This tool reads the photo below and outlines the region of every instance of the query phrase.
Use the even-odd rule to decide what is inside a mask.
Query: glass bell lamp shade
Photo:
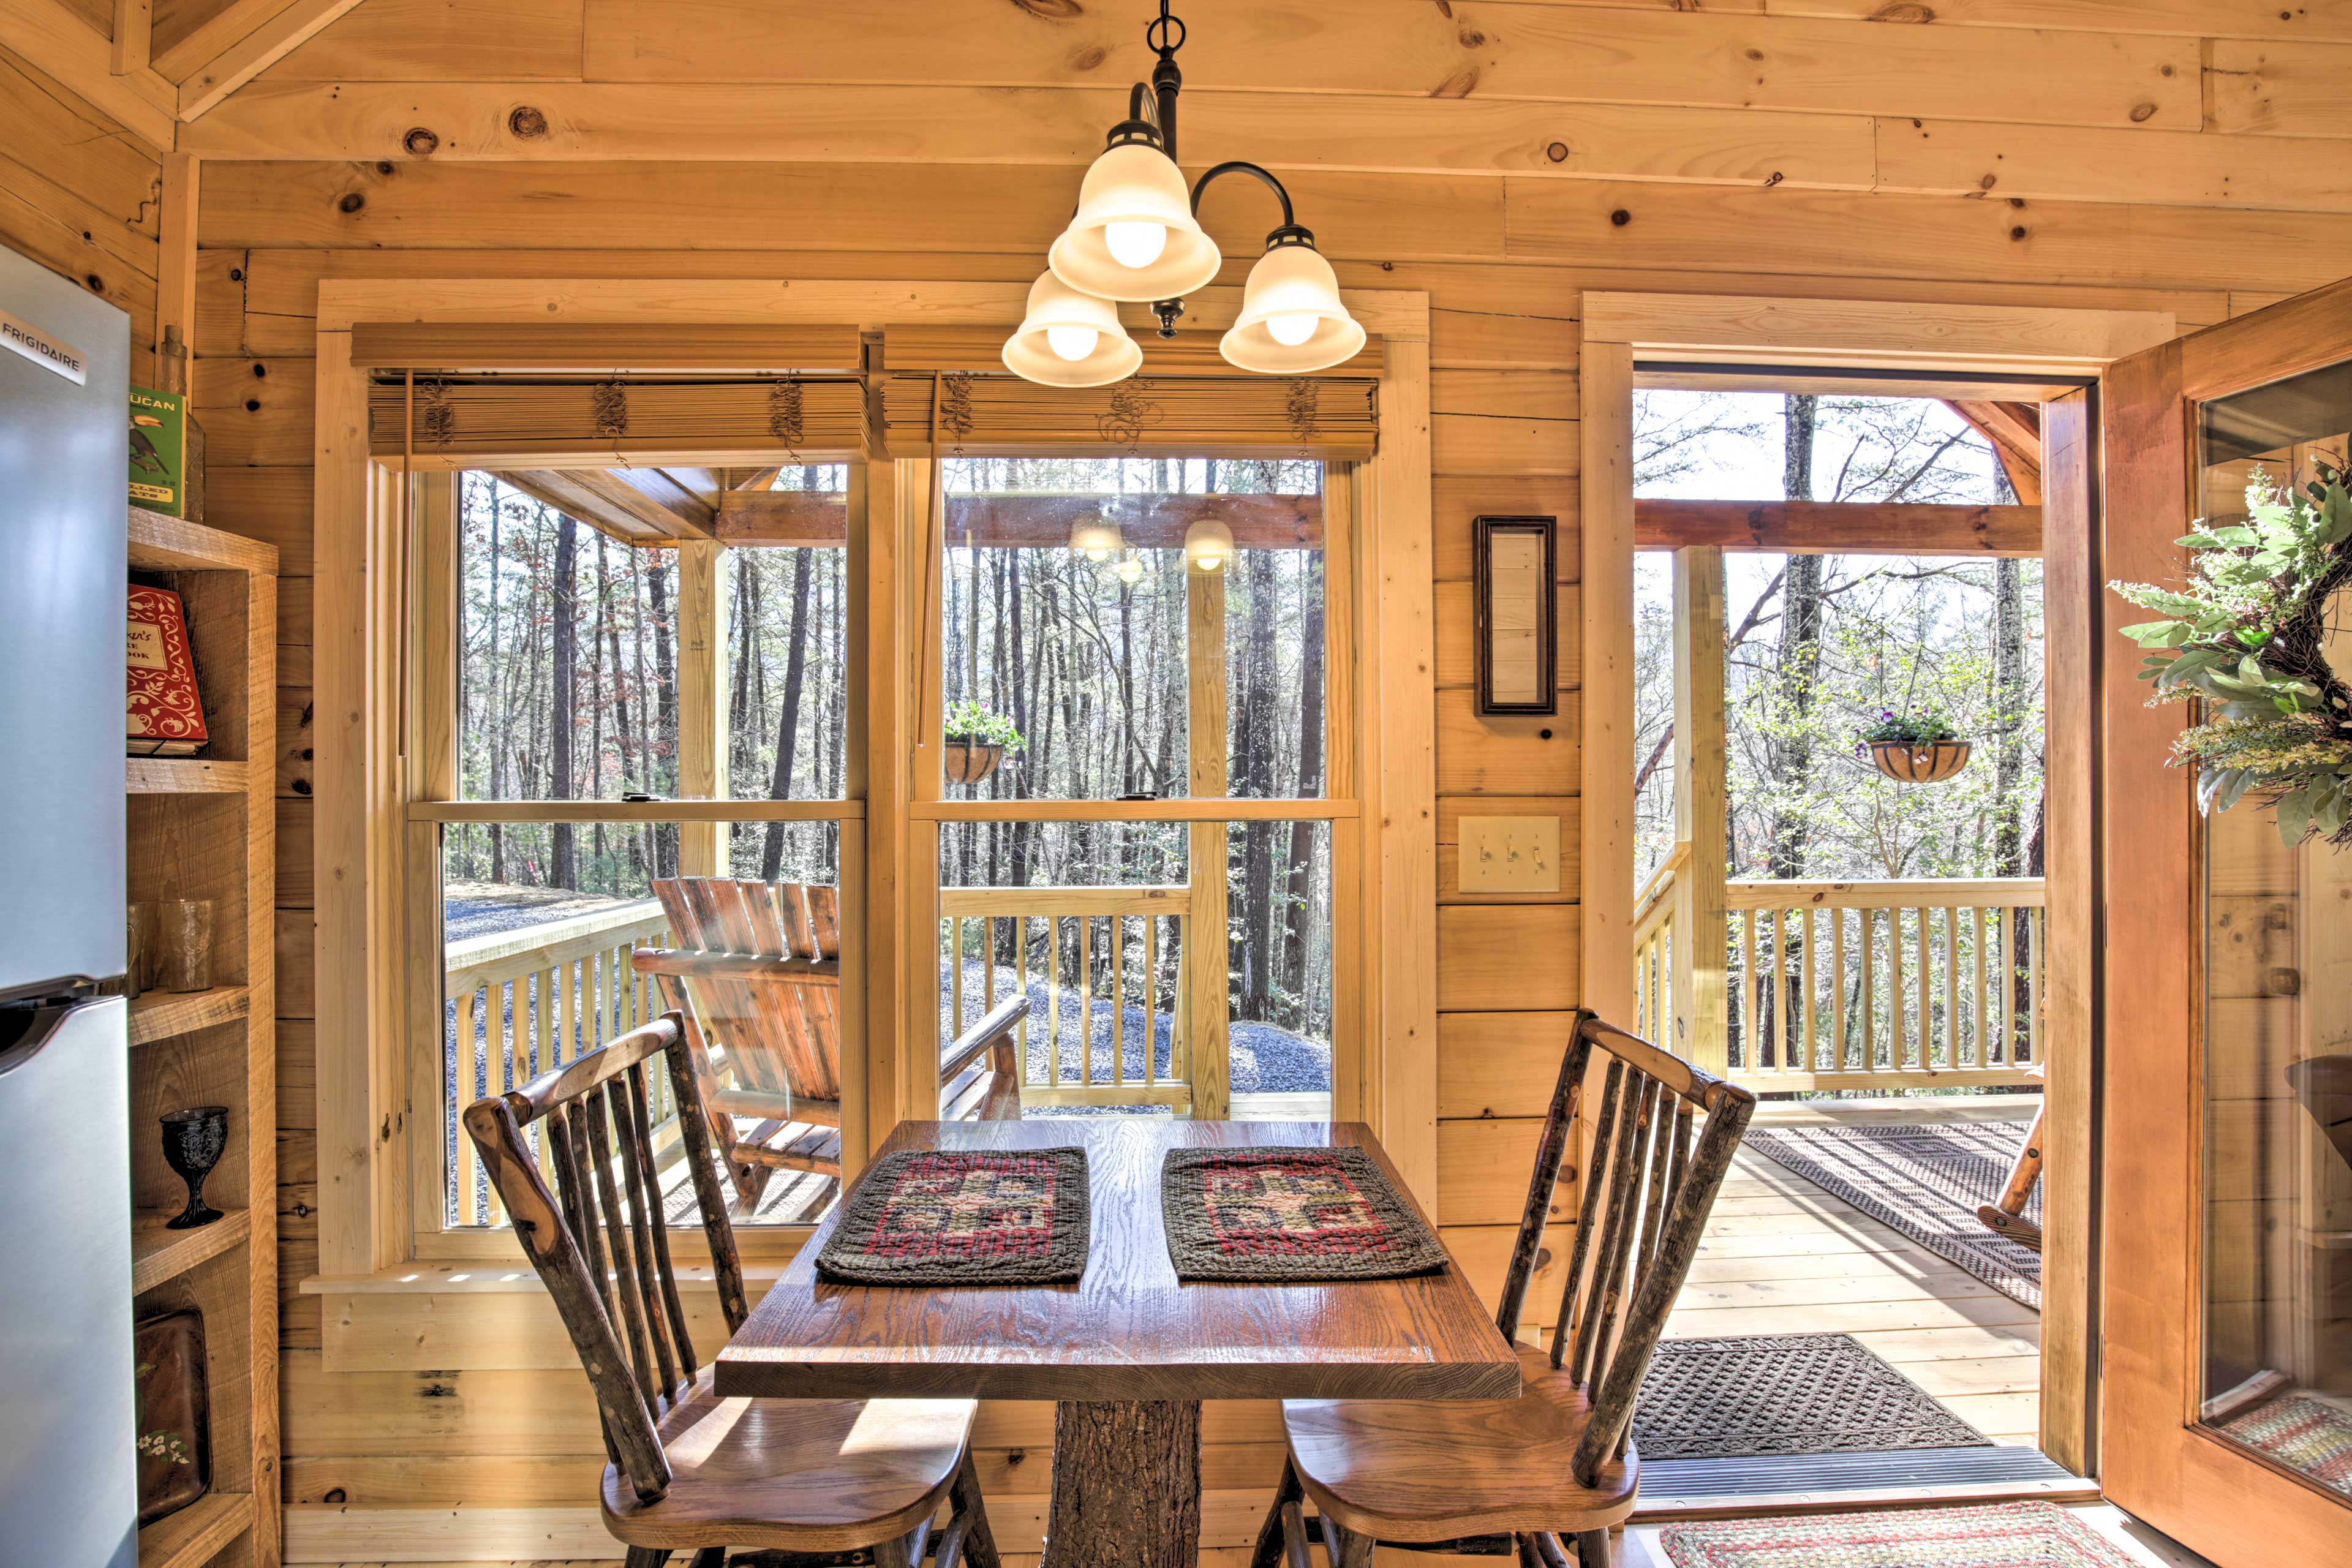
[[[1330,367],[1352,358],[1366,345],[1367,334],[1341,303],[1335,272],[1327,259],[1307,244],[1284,244],[1269,249],[1253,268],[1246,280],[1242,311],[1219,345],[1223,358],[1239,368],[1262,374],[1296,374]]]
[[[1091,561],[1098,563],[1111,560],[1124,549],[1123,534],[1118,525],[1098,514],[1091,518],[1082,520],[1073,526],[1068,547]]]
[[[1160,150],[1139,141],[1109,146],[1095,162],[1084,178],[1076,213],[1048,252],[1052,272],[1073,289],[1114,300],[1150,301],[1179,297],[1213,280],[1223,258],[1193,216],[1182,172]]]
[[[1128,336],[1110,300],[1073,289],[1047,271],[1032,283],[1024,323],[1004,343],[1001,358],[1009,371],[1034,384],[1070,387],[1087,387],[1111,384],[1131,375],[1142,365],[1142,349]]]
[[[1114,568],[1114,573],[1120,581],[1130,585],[1139,583],[1146,574],[1146,569],[1141,560],[1132,555],[1128,555],[1121,559]]]
[[[1213,519],[1193,522],[1186,531],[1184,546],[1185,557],[1195,570],[1206,573],[1221,572],[1230,560],[1234,551],[1234,534],[1226,525]]]

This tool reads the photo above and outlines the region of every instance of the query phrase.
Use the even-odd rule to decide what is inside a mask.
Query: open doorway
[[[1759,1095],[1758,1113],[1663,1345],[1641,1417],[1647,1506],[1664,1513],[1775,1494],[2048,1495],[2092,1489],[2042,1453],[2042,1266],[2037,1166],[2048,995],[2040,410],[1953,384],[1949,396],[1756,372],[1732,386],[1635,384],[1632,429],[1637,544],[1633,651],[1637,1013],[1643,1032]]]

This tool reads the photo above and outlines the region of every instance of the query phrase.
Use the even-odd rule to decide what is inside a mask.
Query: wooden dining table
[[[1180,1282],[1168,1250],[1160,1198],[1161,1162],[1172,1148],[1267,1145],[1356,1146],[1368,1150],[1404,1202],[1413,1199],[1368,1126],[1355,1122],[1239,1122],[1115,1116],[1014,1121],[900,1123],[877,1152],[1084,1147],[1088,1153],[1091,1237],[1085,1274],[1076,1284],[888,1288],[823,1280],[814,1263],[848,1202],[839,1203],[716,1360],[716,1393],[724,1397],[824,1398],[965,1397],[1055,1401],[1054,1480],[1045,1558],[1046,1568],[1192,1568],[1200,1530],[1200,1403],[1218,1399],[1477,1400],[1517,1397],[1520,1363],[1456,1263],[1415,1278],[1303,1284]]]

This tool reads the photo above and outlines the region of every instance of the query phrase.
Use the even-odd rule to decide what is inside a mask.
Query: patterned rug
[[[1163,1166],[1161,1200],[1171,1255],[1180,1279],[1298,1282],[1395,1278],[1441,1269],[1448,1258],[1433,1234],[1395,1193],[1373,1159],[1360,1148],[1272,1147],[1171,1150]]]
[[[1822,1333],[1662,1341],[1641,1387],[1633,1425],[1636,1448],[1644,1461],[1986,1447],[1991,1442],[1848,1334]]]
[[[1883,1222],[2025,1306],[2041,1308],[2042,1258],[2031,1249],[1989,1232],[1976,1217],[1976,1209],[1999,1198],[2028,1124],[2017,1122],[1956,1122],[1938,1125],[1749,1128],[1744,1143],[1874,1218]],[[2026,1218],[2041,1224],[2041,1194],[2038,1184],[2027,1205]]]
[[[1082,1277],[1087,1257],[1090,1213],[1087,1163],[1083,1148],[1054,1148],[1014,1152],[906,1152],[878,1160],[858,1183],[815,1266],[822,1276],[838,1281],[894,1286],[1009,1285],[1074,1281]]]
[[[1970,1508],[1757,1519],[1667,1526],[1660,1531],[1660,1542],[1675,1568],[2136,1568],[2129,1556],[2060,1507],[2045,1502],[2018,1502]]]
[[[2290,1394],[2263,1405],[2219,1426],[2221,1433],[2336,1491],[2352,1496],[2352,1416],[2340,1408],[2301,1394]]]

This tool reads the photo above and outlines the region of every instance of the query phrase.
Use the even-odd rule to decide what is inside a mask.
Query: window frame
[[[781,324],[856,323],[874,372],[884,326],[919,300],[926,321],[1003,330],[1020,318],[1018,285],[920,281],[774,281],[373,279],[322,280],[319,289],[314,448],[317,925],[312,981],[316,994],[320,1272],[307,1290],[434,1289],[478,1258],[512,1261],[510,1237],[418,1229],[413,1142],[440,1089],[420,1099],[406,1016],[432,965],[414,963],[427,929],[404,897],[451,805],[410,795],[412,591],[429,574],[409,527],[415,468],[465,466],[455,457],[372,458],[367,448],[369,359],[353,357],[354,328],[376,322],[427,323],[493,345],[525,322],[595,331],[689,324],[766,334]],[[1435,780],[1427,295],[1414,290],[1350,291],[1350,308],[1381,340],[1379,454],[1358,464],[1365,561],[1355,577],[1360,805],[1335,831],[1334,901],[1361,931],[1361,1055],[1335,1099],[1372,1127],[1423,1201],[1433,1202],[1435,1176]],[[918,525],[922,459],[872,457],[850,468],[849,531],[853,591],[851,737],[843,800],[714,805],[713,820],[829,808],[862,887],[845,877],[845,957],[873,1005],[844,1029],[867,1045],[844,1076],[865,1078],[862,1106],[844,1105],[844,1151],[852,1171],[879,1129],[918,1108],[918,1049],[938,1028],[910,979],[936,963],[936,899],[923,897],[940,816],[936,744],[919,744],[910,678],[922,654],[919,573],[898,567],[923,555]],[[1203,289],[1184,326],[1213,331],[1231,323],[1240,290]],[[1191,802],[1183,809],[1228,821],[1264,811],[1269,802]],[[806,1229],[756,1227],[780,1262]],[[624,803],[576,806],[578,821]],[[1328,799],[1291,816],[1330,816]]]
[[[1362,925],[1341,917],[1357,900],[1341,896],[1359,880],[1340,868],[1360,856],[1360,788],[1357,606],[1360,593],[1356,461],[1324,460],[1321,484],[1325,664],[1323,795],[1314,797],[1238,797],[1229,795],[1227,726],[1187,723],[1188,795],[1147,802],[1097,799],[966,800],[947,798],[943,749],[945,619],[939,612],[925,617],[915,749],[908,763],[917,788],[909,816],[932,835],[932,854],[920,858],[909,894],[932,910],[935,933],[943,885],[939,877],[938,831],[948,823],[1181,822],[1189,825],[1187,940],[1180,973],[1191,1067],[1187,1114],[1199,1114],[1202,1100],[1230,1115],[1230,990],[1222,959],[1212,968],[1195,963],[1202,951],[1223,954],[1231,937],[1227,886],[1199,875],[1202,865],[1224,866],[1231,824],[1247,820],[1331,823],[1333,1007],[1331,1119],[1362,1120]],[[1205,701],[1222,717],[1230,697],[1224,604],[1233,562],[1209,574],[1187,570],[1187,687],[1196,720]],[[942,492],[933,493],[934,459],[912,464],[923,503],[918,570],[933,584],[943,583],[947,549]],[[1190,939],[1213,919],[1221,942],[1203,951]],[[1202,1047],[1227,1040],[1223,1053]]]

